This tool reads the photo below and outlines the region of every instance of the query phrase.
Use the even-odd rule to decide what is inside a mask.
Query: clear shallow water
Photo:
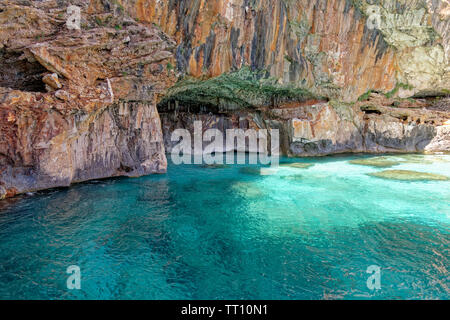
[[[49,191],[0,202],[0,299],[313,299],[450,299],[449,259],[450,239],[450,181],[405,182],[385,180],[366,175],[384,169],[348,164],[353,157],[341,157],[302,160],[286,159],[282,160],[315,163],[309,169],[281,168],[273,175],[263,176],[237,166],[215,169],[196,166],[169,166],[169,174],[132,179],[112,179],[79,184],[67,189]],[[450,156],[425,156],[425,163],[404,163],[391,169],[418,170],[450,176]],[[367,288],[367,268],[371,265],[381,266],[381,290],[372,291]],[[81,290],[68,290],[66,268],[77,264],[81,269]]]

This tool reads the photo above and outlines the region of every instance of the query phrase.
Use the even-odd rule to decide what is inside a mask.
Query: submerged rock
[[[296,175],[284,175],[279,177],[283,180],[296,181],[300,181],[304,179],[304,176],[299,174],[294,174]]]
[[[409,181],[425,181],[430,180],[445,181],[450,179],[447,176],[436,174],[424,172],[411,171],[407,170],[389,170],[380,172],[372,173],[368,175],[384,179],[394,180]]]
[[[402,155],[398,157],[400,158],[402,163],[406,163],[423,164],[431,164],[435,161],[431,158],[423,155],[412,154],[410,155]]]
[[[224,164],[205,164],[201,165],[201,168],[210,169],[223,169],[228,168],[231,166]]]
[[[359,159],[348,161],[352,164],[369,166],[381,168],[386,168],[402,164],[432,164],[435,162],[445,162],[445,159],[436,157],[428,156],[417,154],[412,154],[408,155],[388,156],[363,159]]]
[[[311,167],[315,165],[314,164],[308,163],[284,163],[280,164],[280,167],[285,167],[301,169],[306,169]]]
[[[258,167],[242,167],[244,168],[240,168],[239,171],[240,173],[250,175],[257,175],[257,176],[261,175],[261,169]]]
[[[263,193],[261,189],[257,187],[252,183],[240,182],[238,182],[232,186],[232,190],[241,194],[245,196],[246,197],[255,198],[264,196],[263,195]]]
[[[374,157],[376,158],[358,159],[349,161],[349,163],[357,165],[361,165],[368,166],[384,168],[389,167],[395,166],[400,164],[400,162],[393,159],[390,159],[386,157]]]

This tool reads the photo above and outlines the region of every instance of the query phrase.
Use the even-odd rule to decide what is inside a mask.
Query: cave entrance
[[[43,75],[49,71],[36,61],[31,62],[26,58],[24,57],[22,52],[7,52],[4,50],[0,50],[0,64],[2,67],[2,71],[0,74],[0,87],[5,87],[17,90],[32,92],[46,92],[45,84],[42,80]]]

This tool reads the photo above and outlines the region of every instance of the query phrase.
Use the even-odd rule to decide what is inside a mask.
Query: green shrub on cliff
[[[274,106],[283,102],[294,101],[305,101],[316,97],[306,89],[283,86],[278,83],[277,79],[268,76],[268,72],[264,70],[257,71],[253,71],[248,67],[244,67],[238,71],[223,74],[217,77],[203,80],[187,77],[177,82],[167,93],[160,103],[162,105],[176,101],[182,105],[211,106],[228,109],[249,108],[264,106]]]
[[[400,89],[408,90],[412,90],[414,87],[408,84],[401,83],[397,83],[393,90],[385,94],[386,97],[390,99],[396,95]]]
[[[360,102],[369,100],[370,96],[374,91],[372,90],[368,90],[368,91],[359,97],[357,101],[359,101]]]

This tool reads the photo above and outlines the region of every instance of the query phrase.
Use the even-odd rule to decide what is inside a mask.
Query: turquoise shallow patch
[[[450,181],[400,181],[380,179],[369,175],[386,169],[349,164],[357,157],[342,156],[301,160],[314,165],[305,170],[284,166],[274,170],[241,165],[221,166],[169,165],[169,173],[135,179],[112,179],[78,184],[68,189],[54,190],[0,202],[0,299],[7,299],[248,299],[398,299],[448,299],[450,207]],[[424,161],[401,162],[395,169],[428,172],[450,176],[450,156],[425,156]],[[71,265],[79,265],[82,275],[81,290],[68,290],[66,268]],[[367,289],[367,268],[373,264],[381,267],[381,291]],[[293,159],[279,159],[283,162],[299,162]]]

